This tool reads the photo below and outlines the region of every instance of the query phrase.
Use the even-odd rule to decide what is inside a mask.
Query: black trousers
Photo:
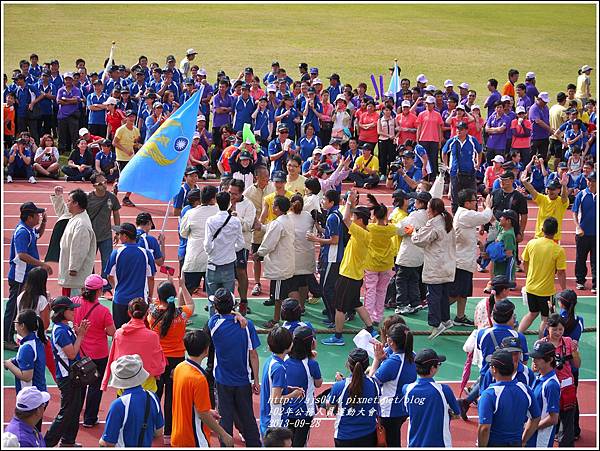
[[[70,181],[80,181],[89,180],[92,175],[94,171],[93,169],[88,167],[82,172],[75,168],[71,167],[65,164],[61,169],[63,173],[67,176],[73,180]]]
[[[75,147],[78,138],[79,124],[79,115],[72,115],[58,120],[58,148],[61,153],[66,153]]]
[[[336,282],[339,277],[339,271],[340,263],[329,263],[320,269],[320,281],[322,289],[322,298],[326,308],[328,320],[331,322],[335,322],[335,286]]]
[[[557,432],[558,444],[559,448],[566,447],[574,447],[574,441],[575,433],[574,435],[575,423],[575,408],[571,408],[573,409],[559,411],[559,422]]]
[[[292,448],[301,448],[306,447],[307,442],[308,442],[311,424],[313,417],[306,418],[288,418],[288,427],[292,432]]]
[[[387,175],[388,171],[389,164],[395,159],[395,147],[394,143],[392,139],[386,140],[379,140],[378,145],[378,154],[380,174],[383,175]]]
[[[46,134],[51,134],[52,132],[53,119],[52,114],[48,114],[50,115],[41,115],[39,121],[38,121],[40,133],[41,135],[42,136]],[[106,135],[102,135],[100,136],[104,136]]]
[[[17,298],[21,291],[23,284],[10,279],[8,280],[9,288],[9,297],[5,307],[4,320],[4,336],[3,338],[5,342],[13,342],[14,340],[15,329],[13,321],[15,320],[17,309]]]
[[[217,404],[219,413],[221,416],[220,422],[221,427],[231,435],[233,434],[234,415],[238,418],[243,431],[246,447],[261,447],[260,437],[253,409],[252,389],[250,384],[243,386],[225,386],[216,382],[217,394]]]
[[[165,397],[163,408],[165,422],[164,435],[169,436],[171,435],[172,427],[172,413],[173,391],[173,384],[172,373],[177,365],[186,359],[183,357],[167,357],[167,365],[164,372],[157,381],[157,390],[156,395],[160,401],[164,392]]]
[[[548,162],[549,146],[549,138],[543,139],[537,139],[531,141],[531,154],[534,155],[538,154],[544,156],[544,160]]]
[[[91,134],[98,136],[105,137],[107,132],[107,125],[105,124],[89,124],[88,127],[87,127]]]
[[[341,447],[339,448],[357,447],[355,448],[371,447],[375,447],[377,444],[377,438],[376,431],[370,434],[356,439],[348,440],[344,440],[334,439],[335,445],[336,448]]]
[[[440,149],[439,142],[422,141],[418,143],[425,148],[427,152],[428,159],[430,163],[431,169],[432,170],[431,175],[430,181],[433,181],[439,172],[438,165],[438,156]]]
[[[129,322],[130,318],[128,312],[128,304],[119,304],[112,302],[112,308],[113,318],[116,329],[118,329],[125,323]]]
[[[475,175],[462,174],[458,174],[455,176],[451,176],[451,182],[450,186],[451,191],[452,213],[455,214],[458,208],[458,194],[461,190],[469,188],[477,192],[477,183]]]
[[[450,283],[445,283],[441,284],[427,284],[428,293],[427,291],[428,313],[428,324],[433,327],[437,327],[441,322],[445,322],[450,319],[449,296],[449,289]]]
[[[386,435],[386,441],[387,447],[401,447],[401,427],[408,417],[406,416],[401,417],[385,418],[380,418],[382,426],[384,427]]]
[[[100,389],[103,375],[105,371],[108,361],[108,357],[100,359],[92,359],[96,365],[100,375],[95,383],[81,388],[81,401],[82,407],[85,402],[84,416],[83,423],[89,425],[94,425],[98,420],[98,415],[103,393]]]
[[[373,187],[378,185],[380,181],[378,175],[369,175],[359,172],[351,172],[349,175],[350,180],[356,183],[356,187],[363,187],[366,185],[370,185]]]
[[[68,378],[58,379],[57,382],[61,397],[60,404],[60,410],[49,428],[45,436],[46,445],[51,448],[56,446],[62,438],[63,444],[74,444],[79,430],[79,419],[82,407],[81,391],[81,387],[75,384]]]
[[[582,236],[576,236],[576,253],[575,274],[577,283],[585,284],[586,278],[588,273],[587,262],[588,254],[590,257],[590,262],[592,278],[592,287],[596,288],[596,235],[584,235]]]
[[[399,266],[397,271],[395,280],[396,286],[396,307],[402,307],[410,305],[411,307],[415,307],[421,304],[421,296],[419,286],[420,276],[419,267],[411,267]]]

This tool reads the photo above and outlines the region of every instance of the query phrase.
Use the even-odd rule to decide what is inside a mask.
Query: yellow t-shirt
[[[265,224],[267,224],[276,219],[277,217],[273,212],[273,205],[276,194],[276,191],[264,197],[264,202],[266,206],[268,212],[266,217]],[[286,190],[285,196],[289,199],[296,193]]]
[[[365,167],[367,160],[361,154],[361,156],[357,158],[354,164],[354,168],[358,168],[361,173]],[[373,156],[367,167],[371,170],[379,171],[379,162],[377,157]]]
[[[120,146],[121,146],[130,151],[134,151],[133,145],[140,137],[140,133],[138,128],[134,126],[132,129],[128,129],[126,125],[120,126],[115,133],[115,138],[118,139]],[[116,148],[116,155],[117,161],[130,161],[133,157],[133,155],[129,155],[124,152],[118,148]]]
[[[370,235],[369,231],[353,223],[349,228],[350,239],[346,246],[340,268],[339,274],[348,278],[355,280],[363,280],[365,265],[369,247]]]
[[[559,104],[554,104],[549,110],[549,124],[553,129],[557,130],[567,119],[565,112],[567,108]]]
[[[291,182],[288,181],[285,186],[285,189],[292,192],[297,193],[304,195],[304,193],[306,177],[299,175],[297,179],[295,181]]]
[[[399,223],[408,216],[407,212],[397,207],[393,212],[389,219],[390,223],[396,226]],[[394,255],[397,255],[399,249],[402,242],[402,236],[396,234],[392,239],[391,243],[394,249]]]
[[[524,250],[522,257],[523,261],[528,262],[528,271],[526,281],[526,292],[532,294],[539,296],[551,296],[556,293],[555,284],[555,272],[558,270],[566,270],[566,255],[564,249],[554,241],[548,238],[542,237],[529,241]]]
[[[542,229],[544,220],[549,217],[553,217],[557,219],[558,223],[558,231],[554,238],[558,242],[561,238],[562,228],[562,224],[565,213],[569,206],[569,202],[568,198],[564,203],[560,196],[554,200],[550,200],[548,196],[543,194],[538,194],[534,200],[534,201],[539,207],[536,223],[536,230],[535,237],[540,238],[544,236]]]
[[[394,260],[397,253],[392,243],[393,237],[397,236],[397,229],[395,225],[389,224],[384,226],[376,224],[369,224],[367,228],[370,234],[370,238],[368,248],[368,252],[365,264],[365,270],[380,272],[391,270],[394,264]]]

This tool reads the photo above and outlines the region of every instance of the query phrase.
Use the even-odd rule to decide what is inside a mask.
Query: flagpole
[[[170,208],[172,201],[172,199],[170,199],[167,205],[166,211],[164,216],[162,225],[161,232],[160,233],[164,235],[165,230],[168,217]]]

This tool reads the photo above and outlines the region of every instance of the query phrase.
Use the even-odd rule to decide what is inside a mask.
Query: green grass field
[[[596,4],[494,4],[490,5],[452,4],[320,4],[211,5],[109,4],[84,5],[76,4],[4,5],[4,70],[7,74],[32,52],[38,53],[42,62],[58,57],[63,71],[72,69],[76,57],[86,58],[88,70],[99,70],[113,40],[117,41],[116,63],[132,65],[142,53],[163,66],[167,54],[174,54],[179,61],[190,46],[199,51],[196,62],[207,69],[211,82],[220,68],[235,77],[246,66],[252,66],[260,76],[270,70],[270,62],[277,58],[293,78],[297,77],[297,64],[302,61],[320,68],[321,79],[334,71],[340,73],[342,80],[355,86],[359,81],[366,81],[372,94],[369,74],[385,74],[385,90],[389,82],[389,68],[397,57],[403,74],[414,81],[419,72],[425,73],[434,85],[441,87],[445,78],[451,78],[456,84],[466,80],[478,93],[481,102],[486,96],[485,82],[492,76],[504,84],[509,67],[520,69],[522,81],[526,72],[533,70],[537,75],[539,89],[549,91],[552,98],[570,82],[575,82],[578,67],[588,64],[596,68]]]

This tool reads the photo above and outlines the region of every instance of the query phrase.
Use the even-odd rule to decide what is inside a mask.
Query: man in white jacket
[[[489,194],[485,201],[485,208],[482,212],[477,211],[477,194],[475,190],[469,188],[458,191],[458,208],[453,219],[453,225],[456,235],[456,268],[455,278],[449,289],[449,304],[457,303],[457,313],[453,321],[455,325],[474,326],[474,322],[466,317],[465,310],[467,299],[473,292],[473,274],[477,268],[476,260],[478,251],[477,239],[478,227],[489,222],[493,217],[492,204],[492,198]]]
[[[279,323],[282,301],[288,297],[293,288],[291,281],[295,271],[295,250],[294,246],[295,236],[295,227],[287,213],[290,208],[290,200],[284,196],[276,196],[273,203],[273,213],[278,217],[267,225],[267,231],[259,248],[253,256],[254,261],[264,259],[264,277],[270,281],[270,300],[275,302],[274,318],[263,325],[266,328],[272,328]]]
[[[422,267],[424,260],[424,253],[422,249],[413,244],[411,238],[402,239],[396,260],[397,270],[395,281],[396,285],[396,303],[397,307],[394,313],[403,315],[415,313],[423,308],[419,283],[420,283]],[[432,197],[428,192],[421,192],[416,195],[415,202],[415,210],[397,224],[400,236],[406,236],[406,230],[412,229],[417,230],[427,223],[427,206]]]

